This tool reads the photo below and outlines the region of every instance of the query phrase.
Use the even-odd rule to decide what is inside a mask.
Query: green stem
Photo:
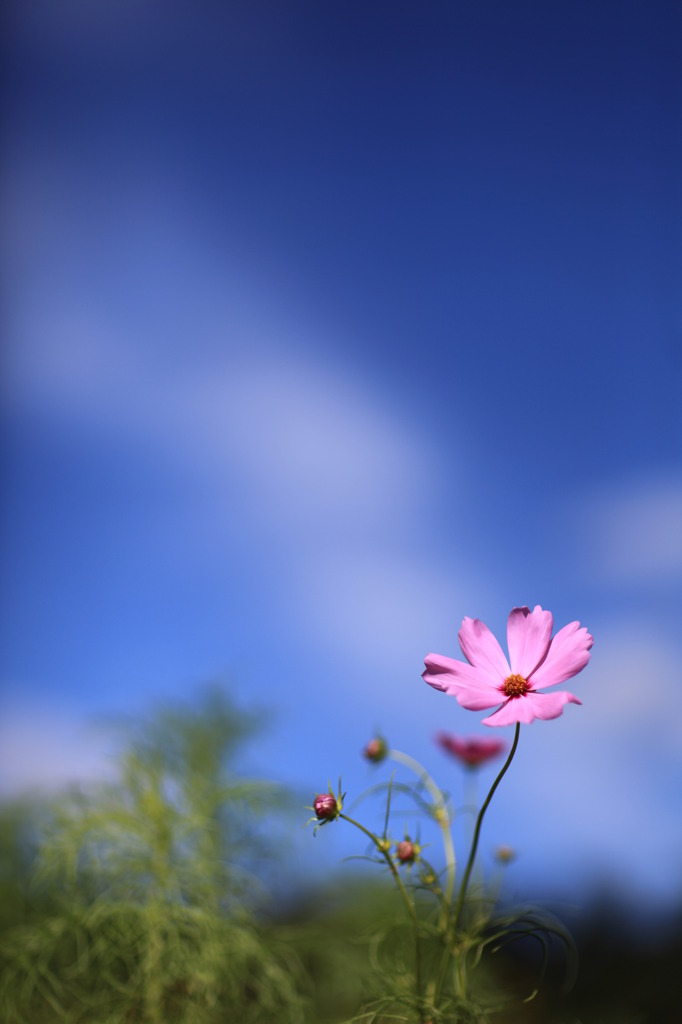
[[[409,755],[392,749],[388,753],[388,757],[406,766],[418,776],[432,797],[436,809],[434,815],[441,831],[446,860],[446,881],[441,916],[441,927],[445,927],[454,888],[456,863],[454,846],[450,826],[450,816],[442,793],[432,778],[422,765]]]
[[[454,951],[454,944],[464,904],[467,889],[476,856],[483,818],[496,790],[511,764],[517,748],[520,734],[520,723],[516,722],[515,733],[513,743],[508,758],[494,781],[477,817],[472,844],[468,860],[459,890],[457,901],[446,940],[446,946],[436,989],[436,995],[440,992],[450,960]]]
[[[393,859],[381,840],[363,825],[341,812],[339,817],[362,831],[373,843],[384,858],[392,874],[407,908],[413,927],[415,942],[415,975],[417,1000],[421,1001],[422,986],[421,955],[419,927],[419,923],[414,905],[409,896]]]

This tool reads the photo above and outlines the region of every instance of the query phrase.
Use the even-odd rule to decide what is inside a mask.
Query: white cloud
[[[308,594],[310,611],[316,628],[334,659],[357,669],[347,682],[348,694],[359,693],[374,706],[390,706],[392,716],[415,713],[414,689],[401,690],[396,681],[408,678],[419,684],[419,675],[430,644],[456,645],[455,609],[477,604],[480,587],[467,572],[449,575],[444,567],[423,556],[408,556],[381,545],[367,545],[361,548],[351,546],[325,550],[317,560],[308,560],[300,577],[300,584]]]
[[[640,621],[598,630],[589,667],[564,686],[583,699],[583,707],[568,706],[561,719],[522,730],[522,745],[507,798],[517,807],[510,809],[532,830],[541,822],[535,841],[538,846],[575,862],[577,869],[606,877],[611,870],[633,877],[641,888],[661,891],[677,884],[677,864],[682,853],[682,825],[678,811],[677,781],[682,763],[682,688],[678,685],[680,651],[652,625]]]
[[[67,176],[44,178],[44,154],[27,151],[10,169],[11,246],[23,252],[23,269],[11,290],[12,343],[6,357],[7,389],[14,407],[85,425],[89,432],[103,431],[187,479],[188,487],[204,486],[218,525],[225,514],[247,511],[249,524],[260,529],[305,531],[306,536],[332,528],[361,539],[375,532],[395,534],[412,523],[434,469],[431,442],[425,439],[418,416],[404,417],[403,410],[363,382],[350,362],[326,354],[355,349],[320,324],[300,326],[307,318],[272,282],[264,265],[250,281],[237,237],[218,255],[197,231],[191,212],[172,190],[140,208],[137,179],[122,178],[105,207],[89,193],[91,176],[77,186]],[[41,214],[27,244],[25,227],[37,205]],[[70,245],[56,249],[55,239],[68,236]],[[95,233],[89,209],[98,220]],[[92,240],[106,236],[106,246]]]
[[[96,308],[59,305],[27,314],[28,345],[15,353],[13,388],[15,406],[48,412],[55,424],[66,421],[84,426],[90,439],[98,434],[161,466],[183,483],[187,497],[181,541],[177,536],[177,525],[159,525],[152,543],[166,545],[175,560],[206,558],[217,572],[224,572],[230,553],[227,525],[238,523],[240,542],[262,555],[263,542],[277,562],[271,578],[274,590],[287,578],[287,601],[296,600],[301,628],[359,665],[377,659],[377,650],[391,651],[394,665],[411,642],[417,651],[417,668],[423,657],[426,631],[433,635],[435,621],[458,606],[457,595],[467,589],[470,604],[472,585],[459,571],[456,586],[430,563],[425,519],[429,513],[424,497],[438,472],[436,457],[417,420],[410,421],[339,362],[309,355],[321,347],[292,340],[293,331],[248,319],[243,309],[236,308],[210,333],[230,340],[167,352],[104,325]]]
[[[5,706],[0,721],[0,797],[33,791],[53,795],[71,784],[113,778],[113,765],[106,751],[91,729],[85,726],[80,715],[53,710],[35,712],[24,706]]]
[[[581,530],[581,544],[588,553],[590,568],[608,583],[658,583],[682,579],[682,479],[675,477],[667,479],[647,480],[631,480],[621,485],[605,488],[582,499],[574,509]]]
[[[159,453],[178,470],[202,474],[220,490],[253,497],[271,520],[282,518],[308,528],[322,517],[369,527],[389,522],[394,529],[416,507],[432,467],[432,455],[414,425],[402,423],[397,412],[363,388],[344,366],[302,356],[292,343],[247,347],[234,341],[207,355],[198,348],[195,360],[140,344],[132,344],[93,317],[51,314],[49,324],[33,323],[30,344],[15,356],[12,385],[14,406],[41,407],[57,419],[85,422],[90,429],[104,430],[157,460]],[[222,331],[229,338],[231,325],[226,323]]]
[[[228,464],[254,492],[260,507],[266,507],[268,518],[286,517],[287,521],[308,528],[323,520],[347,531],[350,525],[370,530],[389,518],[393,527],[414,513],[419,493],[426,483],[431,454],[415,433],[339,368],[274,352],[217,365],[207,374],[182,382],[175,407],[182,411],[182,431],[191,444],[192,459],[207,460],[218,467]]]

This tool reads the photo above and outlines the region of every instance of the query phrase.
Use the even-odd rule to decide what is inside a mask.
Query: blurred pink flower
[[[552,639],[553,615],[537,604],[531,613],[529,607],[513,608],[507,623],[508,663],[497,640],[482,621],[465,617],[458,636],[461,649],[468,662],[463,662],[440,655],[428,654],[425,660],[424,680],[432,686],[456,697],[460,705],[471,710],[480,710],[500,706],[482,722],[487,725],[500,726],[516,723],[531,723],[535,718],[550,719],[560,716],[566,703],[582,703],[572,694],[564,691],[545,693],[539,688],[552,686],[567,680],[582,670],[589,661],[593,638],[577,621],[564,626]]]
[[[452,755],[468,767],[473,768],[477,767],[484,763],[497,757],[507,749],[507,744],[501,740],[475,736],[463,738],[451,734],[439,733],[436,737],[436,741],[443,750]]]

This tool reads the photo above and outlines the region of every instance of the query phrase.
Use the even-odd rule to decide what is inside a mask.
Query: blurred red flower
[[[436,737],[436,741],[442,749],[453,756],[469,768],[475,768],[497,757],[507,750],[507,744],[503,741],[497,739],[474,736],[463,738],[451,734],[439,733]]]

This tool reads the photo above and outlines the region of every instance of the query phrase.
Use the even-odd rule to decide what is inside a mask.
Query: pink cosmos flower
[[[545,720],[560,716],[566,703],[582,703],[572,694],[564,691],[545,693],[540,689],[563,682],[580,672],[589,661],[593,638],[577,621],[564,626],[552,639],[553,616],[537,604],[531,613],[528,607],[514,608],[510,614],[507,626],[508,662],[497,640],[483,622],[477,619],[464,618],[458,637],[466,662],[430,653],[425,660],[424,680],[432,686],[456,697],[460,705],[471,710],[480,710],[500,706],[482,722],[490,726],[502,726],[515,723],[531,723],[536,718]]]
[[[475,768],[497,757],[507,749],[507,744],[497,739],[474,736],[463,738],[451,734],[439,733],[436,737],[436,741],[443,750],[452,755],[469,768]]]

